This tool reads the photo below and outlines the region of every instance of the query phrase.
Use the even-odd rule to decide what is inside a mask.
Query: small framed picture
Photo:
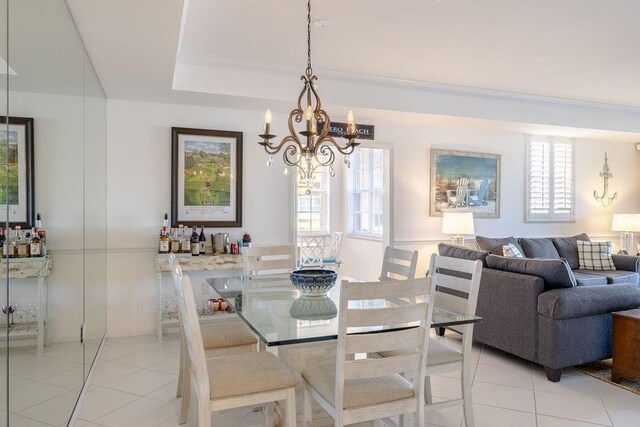
[[[0,119],[0,164],[7,167],[0,167],[0,218],[5,219],[8,211],[9,224],[11,227],[20,226],[24,228],[30,228],[34,223],[35,216],[34,195],[34,118],[10,117],[7,125],[7,117],[3,116]]]
[[[181,224],[186,226],[225,227],[242,227],[242,150],[243,136],[241,132],[172,127],[172,146],[171,167],[172,183],[171,187],[172,201],[172,227]]]

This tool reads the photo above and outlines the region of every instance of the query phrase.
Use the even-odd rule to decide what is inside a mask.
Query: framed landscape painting
[[[430,216],[442,216],[445,211],[458,212],[473,212],[476,218],[500,218],[500,180],[501,156],[497,154],[432,149],[430,165],[431,169],[430,198]]]
[[[34,118],[9,117],[9,123],[7,127],[6,116],[1,116],[0,121],[0,219],[3,223],[8,216],[10,227],[20,226],[24,228],[30,228],[34,223],[35,216],[34,197]]]
[[[180,224],[187,226],[224,227],[242,227],[242,132],[238,132],[174,127],[172,131],[172,207],[171,222],[174,227]]]

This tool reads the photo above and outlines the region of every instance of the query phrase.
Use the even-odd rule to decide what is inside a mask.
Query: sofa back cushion
[[[510,244],[514,244],[522,253],[522,248],[515,237],[493,238],[478,236],[476,236],[476,242],[480,250],[492,253],[498,255],[503,255],[503,246]]]
[[[590,239],[586,232],[578,235],[570,237],[555,237],[551,239],[560,257],[566,259],[572,269],[574,270],[579,268],[578,246],[577,243],[578,240],[588,242],[590,242]]]
[[[524,251],[525,257],[530,258],[553,259],[561,258],[559,254],[550,238],[520,238],[519,242]]]
[[[462,259],[476,261],[474,260],[479,260],[483,263],[483,267],[487,267],[486,259],[490,252],[469,249],[461,246],[456,246],[444,243],[440,243],[438,246],[438,253],[442,256]]]
[[[576,280],[567,262],[561,259],[533,259],[508,257],[493,255],[488,255],[486,261],[489,268],[540,277],[545,281],[545,290],[561,288],[570,288],[576,286]]]

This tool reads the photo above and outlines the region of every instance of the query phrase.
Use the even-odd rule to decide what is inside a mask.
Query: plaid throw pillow
[[[510,243],[502,246],[503,256],[508,257],[522,258],[524,257],[520,250],[519,250],[514,244]]]
[[[578,248],[579,264],[579,269],[596,270],[616,270],[616,269],[611,256],[612,248],[611,242],[593,242],[577,241]]]

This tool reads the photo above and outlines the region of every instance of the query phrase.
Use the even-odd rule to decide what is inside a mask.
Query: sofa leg
[[[549,381],[554,382],[559,382],[561,378],[562,374],[562,368],[558,369],[548,368],[550,367],[544,367],[545,372]]]
[[[445,328],[443,327],[437,327],[436,330],[436,334],[439,336],[444,336],[445,334]]]

